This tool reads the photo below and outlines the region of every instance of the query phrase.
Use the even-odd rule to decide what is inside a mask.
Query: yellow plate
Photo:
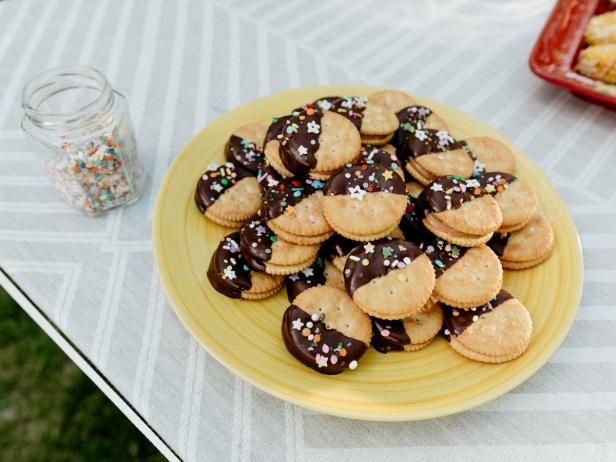
[[[270,299],[254,302],[225,298],[211,287],[206,277],[210,256],[221,238],[228,230],[205,220],[193,202],[193,191],[200,173],[211,163],[223,161],[223,147],[233,128],[256,120],[268,123],[271,117],[287,113],[293,108],[322,96],[341,94],[367,95],[378,89],[366,86],[345,85],[302,88],[272,95],[249,103],[227,113],[202,130],[184,149],[170,167],[159,191],[153,225],[154,251],[159,272],[168,296],[178,316],[188,330],[211,355],[233,372],[264,391],[295,404],[329,414],[369,420],[394,421],[430,418],[463,411],[498,397],[526,380],[547,361],[564,339],[574,319],[580,301],[582,281],[582,257],[578,238],[573,222],[559,194],[537,166],[518,148],[493,129],[475,118],[442,103],[416,95],[418,101],[432,108],[447,121],[454,137],[462,139],[473,135],[487,135],[501,140],[513,149],[517,158],[517,175],[532,183],[540,199],[542,212],[550,219],[555,231],[554,254],[543,264],[533,269],[516,272],[506,271],[504,286],[529,308],[534,326],[532,340],[526,353],[517,360],[499,365],[489,365],[468,360],[456,353],[440,338],[420,352],[381,354],[371,349],[361,358],[358,369],[333,376],[322,376],[295,360],[285,349],[280,332],[281,316],[288,304],[285,290]]]

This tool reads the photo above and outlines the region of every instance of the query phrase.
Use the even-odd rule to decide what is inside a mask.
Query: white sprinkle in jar
[[[125,97],[113,89],[103,74],[94,68],[83,66],[53,68],[36,76],[25,85],[22,95],[22,106],[25,112],[22,122],[22,128],[33,144],[42,166],[50,178],[55,189],[69,204],[88,214],[100,214],[112,208],[132,203],[137,199],[144,183],[143,167],[138,157],[136,141]]]

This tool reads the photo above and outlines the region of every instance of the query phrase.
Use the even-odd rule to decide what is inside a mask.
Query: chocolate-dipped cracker
[[[536,213],[538,206],[538,199],[531,185],[513,175],[502,172],[486,172],[476,177],[484,190],[495,197],[501,211],[503,217],[499,232],[503,233],[515,231],[525,226]]]
[[[503,268],[507,269],[518,270],[530,268],[539,264],[546,260],[550,255],[553,249],[554,241],[554,233],[550,222],[540,214],[536,214],[524,227],[516,231],[509,233],[495,233],[491,240],[487,244],[495,253],[500,258]]]
[[[439,131],[447,131],[448,127],[444,121],[430,109],[424,106],[410,105],[396,112],[397,117],[400,125],[391,142],[395,147],[404,151],[407,138],[418,129],[424,128]]]
[[[239,298],[256,300],[269,297],[281,289],[284,279],[280,276],[272,276],[252,271],[247,264],[240,251],[240,232],[234,232],[225,237],[221,242],[212,256],[207,273],[207,277],[214,289],[230,298]]]
[[[221,165],[212,163],[199,179],[195,191],[194,199],[199,210],[209,219],[224,226],[233,227],[239,227],[246,219],[255,214],[261,205],[261,196],[258,180],[245,169],[238,169],[234,163],[228,162]]]
[[[263,168],[265,161],[263,151],[263,146],[266,130],[264,125],[257,123],[253,123],[239,127],[234,130],[226,144],[225,149],[225,157],[227,161],[233,162],[238,170],[244,169],[247,176],[256,176],[259,170]]]
[[[368,348],[372,333],[370,318],[356,306],[343,290],[323,285],[306,289],[298,295],[284,313],[281,329],[283,341],[288,350],[295,358],[316,371],[325,374],[337,374],[348,368],[355,369],[358,365],[358,361]]]
[[[360,308],[372,316],[384,319],[402,319],[422,310],[434,289],[435,281],[434,269],[429,259],[415,244],[401,239],[385,238],[374,242],[369,242],[354,249],[348,256],[343,273],[346,290]]]
[[[311,265],[315,258],[319,249],[319,245],[299,245],[288,242],[278,236],[270,229],[265,220],[259,217],[254,217],[240,229],[240,245],[242,254],[248,265],[254,270],[272,274],[287,275],[295,273],[304,269]]]
[[[379,238],[387,235],[396,228],[406,208],[406,189],[403,181],[393,170],[385,168],[378,164],[359,164],[347,166],[330,178],[324,190],[323,209],[325,215],[332,228],[340,234],[350,239],[358,241],[366,241]]]
[[[330,111],[342,115],[351,121],[360,132],[362,141],[365,144],[383,145],[389,141],[398,127],[398,122],[393,111],[383,105],[364,97],[358,96],[343,96],[339,97],[331,97],[323,98],[314,102],[313,105],[323,111]]]
[[[316,178],[327,179],[333,172],[347,163],[354,161],[359,153],[361,142],[358,130],[348,118],[333,111],[324,112],[309,106],[305,111],[293,116],[286,121],[282,129],[282,139],[280,144],[279,155],[285,169],[294,174],[309,175]]]
[[[525,306],[505,290],[501,290],[496,297],[484,305],[465,310],[444,306],[444,335],[454,349],[459,353],[473,360],[491,363],[499,363],[509,361],[518,357],[526,350],[530,341],[532,330],[532,320]]]
[[[408,134],[403,145],[397,152],[398,156],[406,161],[405,168],[415,179],[425,185],[441,176],[450,175],[469,177],[473,174],[474,161],[458,142],[447,131],[431,129],[421,127]]]
[[[473,177],[486,172],[502,172],[511,174],[515,173],[515,167],[516,163],[514,154],[506,145],[498,140],[487,137],[472,137],[459,142],[463,148],[474,161],[474,170]]]
[[[410,352],[419,350],[428,346],[441,329],[443,320],[442,310],[439,303],[434,303],[427,308],[410,316],[402,320],[385,320],[373,317],[372,322],[373,329],[372,346],[378,351],[382,353],[387,353],[391,351],[403,351]]]
[[[430,183],[418,198],[418,205],[421,211],[423,223],[432,233],[441,238],[457,245],[468,247],[484,244],[491,238],[493,233],[502,225],[502,213],[495,199],[489,194],[478,180],[455,176],[444,176]]]
[[[449,305],[461,308],[469,308],[478,306],[486,303],[498,294],[502,287],[503,271],[498,258],[490,248],[485,245],[469,248],[461,247],[433,236],[418,245],[431,260],[435,271],[436,283],[432,297],[437,300]]]
[[[395,153],[392,153],[380,147],[368,145],[365,145],[360,152],[360,156],[356,163],[361,164],[366,164],[370,165],[374,164],[378,164],[388,169],[394,170],[403,180],[404,178],[404,171],[400,162]]]
[[[322,204],[324,183],[320,180],[303,177],[290,177],[279,181],[278,184],[264,192],[262,214],[263,218],[267,220],[269,227],[280,237],[287,241],[302,245],[318,244],[324,241],[333,233],[331,227],[324,217]]]

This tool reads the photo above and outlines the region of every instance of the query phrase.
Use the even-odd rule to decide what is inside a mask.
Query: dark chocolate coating
[[[423,218],[430,213],[436,213],[451,209],[456,209],[462,206],[463,203],[471,201],[485,194],[485,192],[480,183],[477,179],[466,179],[462,177],[449,175],[441,177],[427,185],[418,198],[418,204]]]
[[[452,307],[447,305],[443,305],[444,313],[444,330],[445,336],[448,340],[452,336],[459,336],[469,326],[474,322],[473,318],[494,310],[497,306],[514,297],[511,294],[502,289],[496,297],[486,304],[475,308],[467,309],[466,310]]]
[[[405,213],[401,219],[399,227],[404,235],[406,240],[417,244],[433,235],[427,230],[423,224],[417,201],[414,197],[409,194],[407,196],[407,205]]]
[[[314,263],[309,267],[297,273],[291,275],[287,277],[287,294],[289,302],[292,302],[300,293],[309,288],[316,286],[325,284],[326,279],[324,273],[324,261],[322,257],[318,256]]]
[[[347,292],[352,295],[356,289],[368,283],[373,279],[386,275],[390,271],[403,268],[424,253],[414,244],[401,239],[387,237],[382,239],[356,247],[348,256],[343,273]]]
[[[260,260],[254,257],[249,254],[247,254],[242,251],[242,256],[247,266],[252,270],[257,272],[266,273],[266,266],[264,260]]]
[[[291,177],[280,180],[278,184],[264,192],[263,201],[262,215],[265,219],[270,220],[275,218],[284,214],[288,207],[297,205],[305,198],[324,187],[324,183],[322,181],[305,177]]]
[[[324,195],[349,195],[353,192],[349,189],[357,190],[357,189],[368,192],[389,192],[389,193],[406,195],[406,186],[400,177],[392,170],[384,167],[378,164],[366,165],[368,164],[358,164],[354,165],[349,165],[334,175],[330,177],[324,190]]]
[[[479,182],[485,194],[489,194],[494,195],[507,189],[512,182],[516,181],[517,177],[513,175],[502,172],[484,172],[474,178]]]
[[[221,242],[212,256],[207,273],[208,278],[212,286],[219,292],[231,298],[241,298],[241,292],[250,290],[251,286],[251,279],[250,270],[240,252],[240,233],[238,231],[228,235]]]
[[[475,178],[466,179],[459,176],[444,176],[437,179],[427,185],[418,198],[418,204],[423,217],[431,213],[436,213],[451,209],[456,209],[462,206],[463,203],[468,202],[487,194],[495,195],[499,192],[504,191],[512,182],[516,180],[516,176],[500,172],[486,172]]]
[[[350,96],[341,96],[339,97],[327,97],[318,99],[313,102],[313,105],[323,112],[331,111],[343,116],[353,123],[358,130],[360,129],[367,103],[367,99],[364,97]]]
[[[253,176],[264,166],[264,155],[260,146],[250,140],[241,138],[235,135],[231,135],[225,147],[225,159],[234,163],[238,169],[243,168]]]
[[[409,135],[424,124],[427,119],[432,113],[430,109],[424,106],[409,106],[397,112],[396,115],[399,121],[400,125],[394,136],[390,142],[392,144],[397,148],[401,148],[404,146],[405,142]]]
[[[233,162],[227,162],[221,165],[214,164],[206,171],[200,177],[195,190],[195,202],[200,211],[203,213],[228,189],[235,185],[241,179],[252,175],[244,169],[238,170]]]
[[[454,150],[462,147],[447,131],[423,128],[417,128],[414,132],[409,133],[399,153],[406,160],[424,155]]]
[[[376,350],[382,353],[386,353],[390,351],[404,351],[404,345],[408,345],[412,342],[406,331],[402,320],[385,320],[375,317],[371,317],[373,334],[371,343]]]
[[[340,373],[354,360],[358,360],[367,349],[367,345],[360,341],[346,336],[334,329],[327,329],[323,320],[312,321],[311,316],[296,305],[291,304],[284,313],[282,324],[282,335],[285,345],[290,353],[301,362],[318,372],[331,375]],[[327,357],[327,363],[320,366],[318,362],[320,356]],[[312,328],[307,327],[308,322],[312,323]],[[294,328],[294,322],[301,329]],[[309,340],[308,335],[312,335],[315,337]],[[335,357],[333,365],[330,361]],[[304,331],[307,335],[303,335]]]
[[[247,255],[260,260],[270,260],[272,251],[272,244],[278,239],[274,232],[267,226],[266,222],[258,217],[253,217],[250,221],[243,225],[240,231],[240,244],[242,255]]]
[[[270,140],[282,140],[282,130],[286,123],[288,119],[292,118],[292,115],[284,115],[286,116],[274,117],[272,118],[272,122],[268,128],[266,134],[264,142],[264,147]]]
[[[295,110],[293,116],[285,120],[281,133],[280,158],[285,167],[291,172],[298,174],[305,174],[315,167],[317,162],[315,155],[319,148],[319,136],[321,132],[321,119],[326,112],[334,112],[350,120],[359,131],[363,117],[363,113],[366,107],[367,99],[363,97],[343,96],[331,96],[318,99],[312,103]]]
[[[499,258],[503,256],[505,250],[511,233],[501,233],[495,232],[487,244],[492,250]]]
[[[362,147],[357,163],[370,165],[374,164],[378,164],[388,169],[395,170],[400,166],[398,158],[395,154],[391,154],[383,149],[381,148],[367,145]]]
[[[321,120],[324,113],[310,108],[307,112],[296,115],[287,120],[282,130],[282,139],[279,152],[281,160],[285,167],[291,172],[297,174],[306,174],[316,166],[317,160],[315,155],[320,146],[319,140],[319,136],[321,132]]]
[[[465,254],[468,249],[464,247],[457,246],[437,237],[434,237],[419,244],[419,248],[424,251],[424,252],[432,262],[435,272],[437,278],[450,268]]]
[[[333,261],[334,258],[339,257],[343,257],[347,255],[356,247],[363,243],[351,240],[339,234],[334,234],[321,245],[320,253],[329,261]]]
[[[283,178],[271,165],[266,165],[257,172],[257,179],[259,183],[262,192],[264,193],[271,188],[276,187]]]

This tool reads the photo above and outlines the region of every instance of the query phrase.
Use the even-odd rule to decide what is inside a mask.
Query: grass
[[[0,459],[14,462],[25,461],[165,461],[156,449],[131,423],[40,329],[18,305],[0,288]]]

